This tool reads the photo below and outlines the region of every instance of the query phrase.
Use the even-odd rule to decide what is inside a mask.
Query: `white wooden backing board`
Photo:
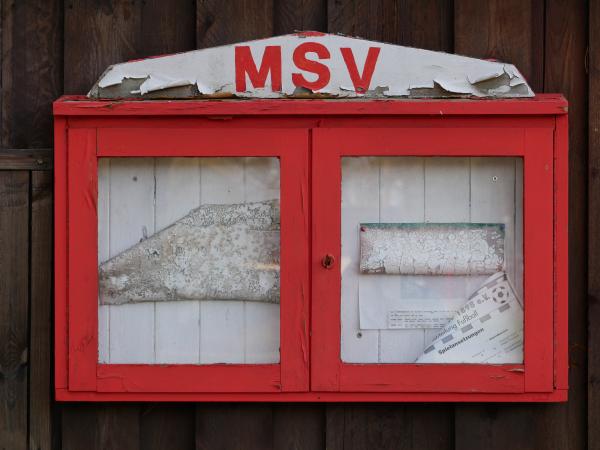
[[[98,227],[99,263],[103,262],[183,217],[191,210],[203,204],[231,204],[279,198],[279,161],[275,158],[104,158],[99,160],[98,175]],[[279,361],[279,305],[257,302],[231,301],[172,301],[99,306],[99,362],[104,363],[142,363],[146,364],[275,363]]]
[[[359,324],[359,295],[386,295],[409,292],[412,298],[433,299],[449,291],[466,299],[487,276],[405,276],[360,274],[358,269],[360,253],[359,244],[359,223],[416,223],[420,222],[447,223],[504,223],[506,227],[506,270],[518,293],[522,299],[522,160],[518,158],[488,158],[349,157],[342,160],[342,246],[341,353],[343,361],[354,363],[410,363],[415,361],[439,330],[433,329],[361,330]]]

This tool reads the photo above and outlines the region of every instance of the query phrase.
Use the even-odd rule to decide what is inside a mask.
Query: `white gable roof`
[[[124,97],[175,98],[227,97],[256,98],[307,97],[338,97],[343,98],[366,97],[382,98],[393,97],[464,97],[468,96],[505,98],[514,97],[530,97],[535,95],[515,65],[342,36],[315,32],[303,32],[294,34],[122,63],[110,66],[87,95],[94,98],[120,98]]]

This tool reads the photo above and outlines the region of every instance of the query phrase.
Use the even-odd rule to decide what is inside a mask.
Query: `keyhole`
[[[330,254],[327,254],[323,257],[322,262],[322,266],[327,269],[331,269],[335,261],[335,260],[334,256]]]

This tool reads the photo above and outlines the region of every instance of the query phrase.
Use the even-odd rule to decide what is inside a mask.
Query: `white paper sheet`
[[[361,329],[420,329],[443,328],[454,316],[458,310],[462,307],[473,290],[468,286],[478,286],[488,277],[484,276],[436,276],[359,274],[359,323]]]
[[[523,363],[523,307],[505,273],[500,272],[488,278],[478,290],[474,293],[417,360],[416,363],[479,363],[494,364]]]

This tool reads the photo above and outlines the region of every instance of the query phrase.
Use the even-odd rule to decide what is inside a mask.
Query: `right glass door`
[[[395,128],[322,128],[313,130],[312,187],[313,194],[312,325],[311,389],[317,391],[378,392],[547,392],[553,388],[553,123],[531,129],[522,128],[518,120],[495,128],[494,121],[458,122],[455,128],[439,121],[401,120]]]

